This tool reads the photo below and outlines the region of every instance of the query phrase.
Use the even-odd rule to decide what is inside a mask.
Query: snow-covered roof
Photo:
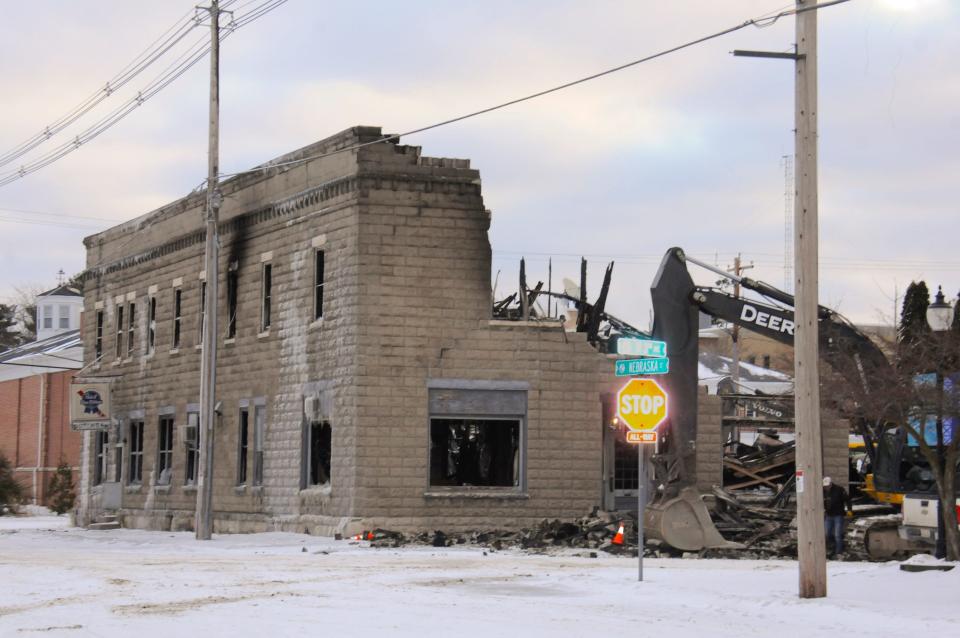
[[[82,343],[79,329],[55,335],[49,338],[25,344],[13,349],[0,353],[0,381],[20,378],[67,369],[79,369],[83,366],[82,359],[83,354]]]
[[[785,394],[793,392],[793,379],[789,375],[754,364],[741,361],[739,365],[739,391],[746,393],[759,392],[765,394]],[[709,394],[716,394],[718,384],[726,379],[730,379],[732,372],[733,362],[732,358],[714,353],[700,352],[698,366],[698,377],[700,385],[707,385]]]

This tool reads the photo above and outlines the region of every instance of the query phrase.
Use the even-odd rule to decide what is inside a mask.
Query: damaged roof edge
[[[359,143],[372,142],[382,138],[384,143],[399,144],[399,138],[383,134],[380,126],[354,126],[323,139],[279,156],[219,182],[225,195],[244,189],[255,183],[271,178],[278,172],[283,172],[287,167],[277,165],[305,159],[313,155],[322,154],[347,148]],[[147,221],[154,222],[178,215],[191,208],[202,206],[206,199],[206,188],[204,182],[196,190],[174,201],[105,230],[84,237],[83,242],[86,249],[94,246],[97,241],[140,230]],[[276,172],[268,169],[275,168]]]

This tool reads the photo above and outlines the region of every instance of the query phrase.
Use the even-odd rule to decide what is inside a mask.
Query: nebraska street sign
[[[668,411],[667,394],[654,379],[636,378],[629,380],[617,394],[617,404],[618,416],[630,429],[639,431],[656,429],[667,417]]]
[[[615,372],[616,376],[629,376],[642,375],[665,374],[669,372],[669,358],[662,358],[639,359],[627,360],[620,360],[615,362]]]
[[[666,342],[646,339],[621,337],[617,339],[616,344],[617,354],[623,354],[644,357],[667,357],[667,349]]]
[[[626,439],[628,443],[638,443],[645,444],[656,443],[658,438],[658,433],[655,431],[631,431],[626,433]]]

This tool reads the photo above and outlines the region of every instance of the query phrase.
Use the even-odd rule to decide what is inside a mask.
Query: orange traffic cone
[[[612,543],[618,545],[623,545],[624,541],[624,526],[622,521],[621,521],[617,532],[613,538]]]
[[[366,540],[370,541],[374,540],[374,535],[372,531],[366,533]]]

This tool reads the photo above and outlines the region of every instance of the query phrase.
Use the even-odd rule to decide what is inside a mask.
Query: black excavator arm
[[[746,278],[740,278],[686,256],[681,248],[670,248],[663,259],[651,289],[654,312],[653,337],[667,342],[671,373],[666,381],[671,397],[671,424],[677,449],[672,452],[676,460],[686,466],[692,464],[697,418],[696,412],[699,312],[730,322],[792,347],[794,340],[794,312],[790,309],[736,297],[718,289],[694,285],[685,262],[690,261],[780,304],[794,307],[793,296],[766,283]],[[874,396],[882,378],[893,372],[884,354],[869,338],[843,317],[829,308],[819,306],[819,339],[821,355],[829,365],[856,387],[862,414],[857,424],[872,460],[875,452],[874,442],[885,426],[877,416],[869,413],[871,407],[879,404]]]

